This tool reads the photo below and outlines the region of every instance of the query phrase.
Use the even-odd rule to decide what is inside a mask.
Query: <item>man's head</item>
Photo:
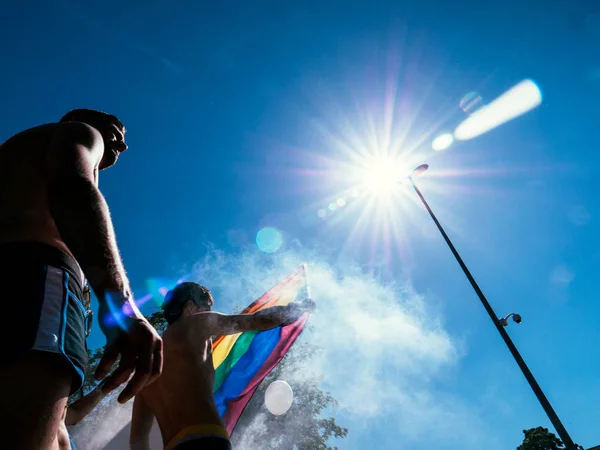
[[[104,154],[99,167],[100,171],[109,167],[115,164],[120,154],[128,148],[124,141],[125,132],[125,128],[119,119],[113,115],[93,110],[85,109],[76,109],[69,112],[61,118],[60,122],[82,122],[98,130],[102,136],[104,143]]]
[[[212,293],[207,288],[197,283],[191,282],[185,282],[178,285],[166,294],[163,306],[163,312],[168,323],[172,324],[183,316],[192,315],[200,312],[211,311],[213,303]]]

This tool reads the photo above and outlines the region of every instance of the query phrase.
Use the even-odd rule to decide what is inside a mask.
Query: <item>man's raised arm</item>
[[[312,312],[315,308],[315,303],[311,300],[304,300],[303,302],[295,303],[291,303],[286,306],[273,306],[251,314],[229,315],[211,312],[207,313],[201,313],[190,317],[191,320],[200,320],[208,335],[229,335],[252,330],[267,330],[279,326],[285,322],[297,320],[300,316],[306,312]]]

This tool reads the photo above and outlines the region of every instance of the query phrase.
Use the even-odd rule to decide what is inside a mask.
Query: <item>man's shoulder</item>
[[[95,128],[85,123],[79,122],[58,122],[56,123],[48,123],[24,130],[14,135],[6,141],[8,142],[17,139],[29,137],[41,137],[39,136],[52,137],[59,133],[65,133],[75,135],[84,136],[88,139],[101,139],[100,132]]]
[[[69,136],[73,139],[91,146],[97,143],[103,142],[100,133],[94,128],[89,125],[78,122],[67,122],[63,123],[49,123],[30,128],[22,131],[12,136],[0,145],[3,151],[14,150],[22,147],[33,148],[47,147],[56,136],[61,135]]]
[[[168,327],[165,333],[167,333],[170,329],[170,334],[174,335],[184,335],[188,336],[192,333],[195,339],[202,338],[209,338],[211,335],[211,331],[218,317],[224,316],[223,314],[215,312],[203,312],[185,317],[183,317],[174,324]]]
[[[40,139],[47,139],[51,137],[57,129],[58,124],[54,123],[51,123],[38,126],[24,130],[14,135],[5,141],[2,145],[2,147],[14,146],[19,144],[20,142],[29,141],[33,139],[39,140]]]
[[[171,337],[176,338],[183,334],[187,334],[191,331],[196,331],[197,333],[201,327],[206,323],[208,317],[197,314],[196,315],[190,316],[182,317],[174,323],[168,326],[165,330],[162,335],[163,339]]]
[[[211,323],[215,320],[216,316],[220,316],[222,314],[210,311],[204,311],[206,312],[201,312],[182,318],[179,322],[182,327],[193,329],[198,329],[198,328]]]

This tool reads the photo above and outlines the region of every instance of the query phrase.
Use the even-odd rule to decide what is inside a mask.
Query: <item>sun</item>
[[[376,197],[388,196],[394,193],[410,173],[406,162],[399,159],[387,157],[373,157],[363,163],[359,171],[359,175],[360,183],[368,193]]]
[[[385,161],[379,160],[375,160],[364,169],[363,180],[364,186],[372,193],[376,195],[380,195],[388,193],[392,190],[397,180],[398,175],[394,169],[394,168],[386,164]]]

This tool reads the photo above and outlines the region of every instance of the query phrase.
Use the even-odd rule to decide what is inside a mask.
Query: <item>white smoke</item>
[[[442,316],[432,303],[414,291],[409,282],[385,283],[356,265],[332,266],[314,253],[299,249],[267,256],[251,249],[232,256],[216,250],[195,266],[195,280],[204,284],[216,293],[215,306],[217,310],[225,310],[233,304],[244,306],[306,262],[308,266],[311,294],[317,304],[317,309],[310,319],[311,327],[300,338],[317,345],[323,349],[302,370],[284,374],[285,379],[293,386],[294,380],[321,379],[321,386],[340,402],[339,410],[328,412],[338,418],[341,426],[349,426],[351,435],[365,433],[370,425],[384,418],[389,422],[393,416],[394,435],[410,442],[445,440],[455,446],[473,444],[474,448],[482,448],[480,438],[485,434],[472,431],[484,427],[474,410],[446,393],[434,393],[433,382],[456,365],[464,351],[460,343],[444,330]],[[254,450],[261,448],[250,445],[254,436],[264,425],[260,415],[240,439],[248,444],[239,448]],[[350,440],[337,443],[343,448],[352,447]],[[357,430],[357,422],[366,428]]]
[[[311,292],[318,308],[309,320],[310,326],[300,338],[318,346],[322,349],[301,371],[283,374],[292,387],[295,380],[322,379],[321,386],[341,402],[338,410],[326,412],[337,417],[339,424],[350,428],[349,439],[335,444],[344,448],[355,448],[352,437],[368,432],[368,428],[382,419],[386,420],[396,439],[402,439],[406,442],[441,441],[463,448],[483,448],[476,431],[485,428],[473,410],[447,393],[435,392],[434,382],[457,363],[462,353],[459,343],[444,330],[441,314],[427,299],[415,292],[409,282],[384,283],[357,266],[333,267],[313,253],[299,249],[272,255],[262,254],[253,249],[231,254],[211,249],[201,262],[194,265],[192,278],[213,290],[216,310],[228,312],[235,306],[245,306],[299,267],[303,263],[308,263]],[[129,420],[131,407],[107,400],[101,408],[80,425],[74,434],[77,441],[86,442],[81,448],[92,450],[101,449],[122,430]],[[241,438],[243,449],[255,450],[254,437],[264,432],[264,414],[259,414]]]
[[[129,449],[130,428],[133,400],[123,405],[117,402],[118,391],[110,394],[104,399],[99,404],[82,422],[74,426],[68,428],[78,450],[122,450]],[[155,420],[150,436],[150,450],[160,450],[164,449],[159,429]]]
[[[245,430],[242,436],[238,441],[238,446],[240,449],[251,450],[264,450],[264,442],[261,447],[262,442],[261,437],[267,433],[266,418],[267,413],[261,412],[255,416]]]
[[[127,426],[131,419],[133,400],[121,406],[117,401],[118,392],[113,392],[103,399],[93,411],[77,425],[69,427],[69,431],[73,438],[78,449],[89,450],[99,450],[103,449]],[[128,448],[128,434],[127,436],[126,447],[120,448]]]

